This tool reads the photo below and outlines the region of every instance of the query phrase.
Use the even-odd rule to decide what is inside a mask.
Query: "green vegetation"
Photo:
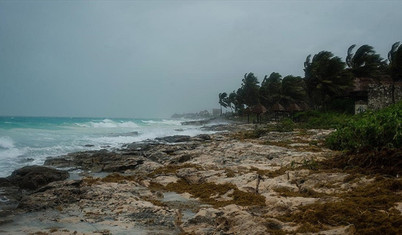
[[[311,54],[308,56],[304,65],[306,87],[311,101],[314,104],[315,108],[320,108],[329,109],[328,105],[335,97],[345,95],[348,89],[352,87],[353,80],[351,75],[345,68],[346,64],[338,57],[334,56],[331,52],[323,51],[313,56],[315,57],[310,61]]]
[[[379,111],[373,112],[374,111],[369,111],[349,119],[345,122],[333,133],[327,138],[326,143],[330,148],[337,150],[349,150],[358,151],[365,150],[380,149],[385,147],[390,148],[402,148],[402,102],[399,103]]]
[[[385,72],[386,68],[386,63],[379,54],[376,54],[372,46],[364,45],[357,49],[355,54],[352,53],[352,51],[356,45],[355,44],[348,48],[348,53],[346,58],[346,62],[352,73],[357,77],[370,77],[377,78]]]
[[[342,113],[353,113],[354,97],[349,94],[353,90],[355,78],[367,77],[379,81],[383,79],[387,80],[391,79],[393,83],[392,96],[393,101],[395,101],[395,82],[402,81],[402,47],[398,41],[397,43],[393,44],[388,56],[388,60],[384,60],[380,55],[376,53],[373,47],[369,45],[362,45],[354,52],[355,44],[348,48],[345,62],[339,57],[334,55],[328,51],[323,51],[319,52],[313,56],[309,55],[304,63],[304,77],[297,77],[289,75],[282,78],[282,75],[276,72],[272,72],[269,76],[266,75],[260,85],[257,77],[251,72],[245,74],[240,88],[236,91],[234,91],[229,94],[224,92],[219,94],[219,103],[222,107],[229,108],[240,115],[253,113],[258,111],[253,110],[256,106],[262,104],[271,112],[280,112],[285,111],[291,114],[301,111],[305,111],[310,109],[324,111],[334,111]]]
[[[310,110],[312,111],[301,112],[294,115],[294,120],[296,120],[299,128],[314,129],[329,129],[336,128],[344,123],[349,121],[349,119],[353,116],[350,114],[345,113],[327,112],[322,112],[315,110]]]

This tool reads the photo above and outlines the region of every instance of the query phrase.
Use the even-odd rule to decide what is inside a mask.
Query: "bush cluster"
[[[398,148],[402,147],[402,102],[401,102],[378,111],[368,111],[362,114],[356,116],[350,119],[339,127],[339,128],[326,139],[327,146],[335,150],[350,150],[354,151],[367,150],[373,150],[385,148]]]
[[[298,124],[299,128],[314,129],[325,129],[336,128],[343,123],[347,122],[352,116],[353,115],[345,113],[327,112],[323,112],[315,110],[311,110],[313,111],[302,112],[295,114],[294,119],[294,120],[298,122]]]

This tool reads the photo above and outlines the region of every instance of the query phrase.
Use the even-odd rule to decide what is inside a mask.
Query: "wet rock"
[[[22,199],[18,207],[20,209],[26,211],[35,211],[50,208],[55,208],[64,204],[68,204],[76,202],[80,200],[82,194],[86,191],[81,186],[82,180],[70,180],[68,181],[58,182],[54,182],[47,185],[39,189],[33,193],[29,195],[25,195]],[[57,208],[60,210],[63,208]]]
[[[169,143],[173,143],[186,142],[191,141],[191,137],[186,135],[176,135],[172,136],[162,137],[160,138],[156,138],[157,141],[165,142]]]
[[[179,177],[183,179],[187,182],[191,184],[198,184],[203,182],[205,177],[203,174],[202,174],[198,172],[200,171],[195,168],[184,168],[179,170],[178,170],[176,174]]]
[[[148,151],[152,148],[158,145],[158,143],[157,143],[153,141],[149,142],[139,142],[141,143],[136,142],[129,144],[123,146],[123,148],[125,148],[129,150],[138,151]]]
[[[0,218],[4,218],[7,216],[16,209],[22,197],[22,192],[20,188],[15,186],[8,186],[6,187],[1,187],[0,190]]]
[[[188,161],[192,159],[192,156],[189,154],[184,154],[186,155],[182,155],[177,161],[179,163],[187,162]]]
[[[183,228],[186,233],[199,233],[206,230],[210,230],[226,234],[268,234],[267,228],[263,224],[263,219],[256,217],[239,207],[235,205],[229,205],[217,211],[216,209],[208,208],[202,209],[197,213],[195,217],[183,225]]]
[[[159,151],[155,151],[157,152],[154,152],[146,156],[146,158],[159,163],[163,163],[170,159],[169,155],[167,153]]]
[[[16,185],[21,188],[24,189],[34,190],[47,184],[54,181],[58,181],[67,179],[69,177],[69,173],[67,171],[41,166],[27,166],[14,171],[8,179],[12,184]]]
[[[202,141],[211,140],[211,136],[207,134],[201,134],[199,135],[198,135],[193,138],[194,140],[198,140]]]
[[[9,179],[5,178],[0,178],[0,187],[7,187],[12,186],[12,184]]]
[[[193,121],[189,121],[181,122],[182,125],[194,125],[199,126],[207,124],[213,121],[214,120],[216,119],[214,118],[210,118],[212,119],[197,120]]]
[[[116,171],[118,172],[136,168],[140,165],[144,163],[144,159],[140,156],[130,155],[121,154],[104,150],[98,151],[91,151],[74,153],[59,157],[47,159],[44,164],[57,167],[76,167],[94,172],[102,172],[100,171],[112,172]]]

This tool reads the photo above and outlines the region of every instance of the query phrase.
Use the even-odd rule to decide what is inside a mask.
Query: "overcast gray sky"
[[[218,107],[218,92],[230,92],[240,87],[242,77],[247,72],[254,72],[260,80],[267,74],[278,72],[284,75],[304,75],[303,63],[308,54],[315,54],[322,50],[327,50],[344,59],[348,47],[353,44],[369,44],[385,58],[392,44],[397,41],[402,41],[402,1],[224,1],[13,1],[0,0],[0,115],[49,116],[124,117],[168,117],[173,113],[193,112]]]

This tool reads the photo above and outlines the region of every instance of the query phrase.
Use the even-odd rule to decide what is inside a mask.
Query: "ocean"
[[[42,165],[47,157],[54,157],[77,151],[107,149],[111,150],[120,147],[124,144],[173,135],[188,135],[192,136],[209,132],[201,130],[199,126],[181,125],[181,122],[189,120],[155,119],[127,119],[105,118],[68,118],[36,117],[0,117],[0,177],[5,177],[11,174],[14,170],[27,165]]]

